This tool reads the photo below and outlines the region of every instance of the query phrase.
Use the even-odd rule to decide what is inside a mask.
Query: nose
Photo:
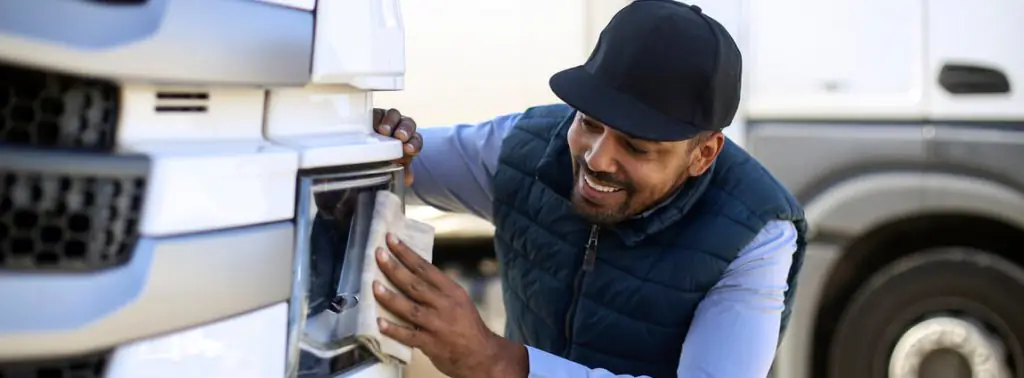
[[[596,139],[590,149],[584,154],[584,158],[590,170],[596,172],[600,172],[615,173],[617,165],[614,158],[616,148],[608,136],[609,133],[606,132]]]

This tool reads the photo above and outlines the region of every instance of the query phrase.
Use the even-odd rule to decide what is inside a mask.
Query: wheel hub
[[[950,378],[973,378],[977,377],[1010,378],[1010,370],[1005,360],[1005,348],[998,338],[993,335],[977,322],[953,317],[936,317],[918,323],[904,333],[897,343],[890,357],[889,374],[890,378],[917,378],[921,377]]]

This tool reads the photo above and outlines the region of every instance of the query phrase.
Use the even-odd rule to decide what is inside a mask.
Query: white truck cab
[[[796,308],[774,366],[775,377],[1024,377],[1024,306],[1016,293],[1024,292],[1024,257],[1018,248],[1024,240],[1024,177],[1018,163],[1024,159],[1024,52],[1014,40],[1024,33],[1024,3],[1000,0],[965,3],[946,0],[884,1],[749,0],[721,2],[701,1],[709,14],[723,18],[738,33],[744,54],[745,88],[740,133],[747,149],[802,201],[813,232],[798,286]]]
[[[325,311],[345,311],[337,306],[341,256],[355,244],[366,221],[355,208],[360,193],[387,189],[402,195],[402,169],[389,162],[402,156],[401,144],[372,131],[373,92],[402,90],[405,69],[403,20],[397,0],[234,0],[0,0],[0,308],[0,377],[36,377],[328,377],[395,378],[401,375],[402,363],[382,364],[348,334],[311,335],[306,318]],[[322,343],[303,342],[312,336]]]

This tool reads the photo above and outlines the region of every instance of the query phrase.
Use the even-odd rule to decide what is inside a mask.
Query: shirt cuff
[[[528,378],[635,378],[627,375],[616,375],[604,369],[591,369],[585,366],[532,347],[527,346],[529,362],[529,373]],[[637,378],[650,378],[645,376],[634,377]]]
[[[588,378],[588,369],[581,365],[571,361],[532,347],[527,346],[529,362],[529,378]]]

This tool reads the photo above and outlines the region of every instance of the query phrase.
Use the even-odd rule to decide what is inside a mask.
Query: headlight
[[[177,378],[212,377],[281,378],[285,371],[287,328],[287,304],[281,303],[266,308],[191,329],[124,345],[116,350],[108,371],[107,378]],[[171,311],[165,316],[175,316]]]

